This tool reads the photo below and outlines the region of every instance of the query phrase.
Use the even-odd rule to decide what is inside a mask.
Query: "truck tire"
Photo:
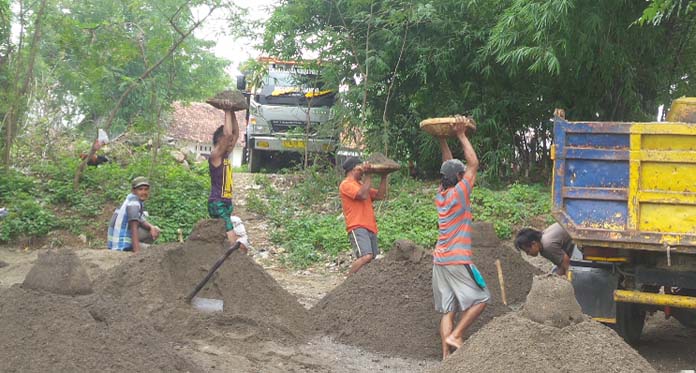
[[[263,155],[261,151],[249,147],[248,152],[248,164],[249,172],[256,173],[260,171],[262,164],[263,159]]]
[[[637,345],[639,341],[645,322],[646,312],[643,306],[638,304],[617,302],[616,305],[616,321],[615,328],[617,333],[630,345]]]
[[[696,328],[696,310],[686,309],[672,309],[672,316],[680,322],[684,326],[690,328]]]

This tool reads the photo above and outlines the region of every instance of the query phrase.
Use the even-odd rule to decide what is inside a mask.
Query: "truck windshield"
[[[311,107],[328,106],[333,106],[335,99],[335,91],[331,90],[322,90],[323,84],[318,74],[312,73],[299,73],[288,71],[270,71],[264,80],[264,85],[256,99],[260,104],[283,105],[296,106],[298,105],[307,106],[311,103]]]

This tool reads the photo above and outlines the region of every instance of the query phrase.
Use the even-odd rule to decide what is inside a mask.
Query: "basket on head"
[[[248,107],[246,99],[242,93],[236,90],[226,90],[217,94],[212,98],[206,100],[207,103],[219,109],[229,111],[233,111],[246,110]]]
[[[388,158],[380,153],[373,153],[366,161],[369,165],[368,173],[385,174],[394,172],[400,169],[400,165],[393,160]]]
[[[426,119],[420,122],[420,128],[432,135],[438,137],[455,137],[456,133],[452,127],[455,122],[455,117],[442,117],[438,118],[432,118]],[[466,116],[467,136],[476,130],[476,124],[473,118],[467,117]]]

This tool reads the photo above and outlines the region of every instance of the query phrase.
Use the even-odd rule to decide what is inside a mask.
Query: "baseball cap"
[[[343,162],[342,166],[344,170],[346,173],[350,171],[363,162],[360,158],[356,157],[349,157]]]
[[[137,188],[141,186],[150,186],[148,179],[142,176],[138,176],[132,180],[132,188]]]
[[[466,172],[466,167],[460,160],[456,159],[451,159],[442,163],[440,171],[441,174],[447,176],[455,176],[462,172]]]

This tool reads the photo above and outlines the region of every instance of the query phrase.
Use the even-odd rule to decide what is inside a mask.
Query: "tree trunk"
[[[11,149],[19,129],[19,123],[24,115],[27,104],[26,96],[31,87],[33,80],[33,71],[38,50],[38,45],[41,39],[41,30],[42,22],[45,12],[47,0],[42,0],[34,22],[34,33],[32,37],[32,42],[26,66],[26,69],[23,81],[20,87],[17,87],[17,91],[13,93],[14,98],[10,103],[7,113],[3,119],[5,131],[5,142],[3,158],[3,163],[5,168],[9,168],[11,161]],[[16,69],[14,81],[18,81],[20,77],[20,72],[24,65],[19,63],[21,56],[17,51]]]

